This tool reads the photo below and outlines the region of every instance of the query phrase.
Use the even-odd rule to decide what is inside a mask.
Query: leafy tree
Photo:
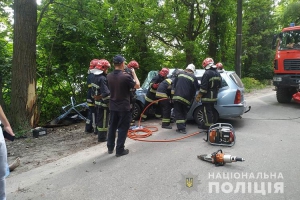
[[[232,70],[234,65],[235,45],[236,20],[236,0],[211,0],[209,15],[210,22],[209,25],[209,30],[207,33],[208,40],[207,45],[208,50],[207,51],[207,55],[213,58],[216,63],[220,61],[222,62],[227,70]]]
[[[269,19],[273,16],[272,10],[274,5],[272,0],[253,0],[249,1],[244,1],[243,8],[244,8],[243,29],[243,52],[242,77],[252,77],[258,79],[271,79],[273,74],[272,69],[273,52],[271,48],[271,45],[273,37],[273,32],[275,25],[274,21]]]
[[[172,59],[171,65],[179,66],[184,67],[190,63],[197,63],[199,56],[195,50],[198,45],[196,42],[198,37],[207,29],[208,23],[206,19],[205,19],[208,8],[205,5],[206,2],[201,2],[193,0],[166,0],[162,4],[157,6],[157,10],[153,15],[151,25],[151,36],[162,43],[167,49],[170,53],[174,55],[173,58],[170,55],[171,61]]]
[[[7,11],[11,2],[9,1],[2,1],[4,2],[0,2],[0,103],[5,111],[6,110],[7,110],[9,105],[10,104],[6,103],[10,101],[11,91],[10,84],[11,86],[11,62],[12,54],[11,31],[12,33],[11,25],[9,19],[9,11]],[[5,113],[9,114],[9,111]]]
[[[299,1],[295,1],[287,5],[283,11],[283,14],[281,19],[283,26],[287,26],[292,22],[293,22],[297,25],[300,25],[300,15],[299,11],[300,7],[300,3]]]

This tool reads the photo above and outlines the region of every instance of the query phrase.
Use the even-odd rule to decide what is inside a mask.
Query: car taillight
[[[241,103],[241,94],[240,90],[237,90],[236,93],[235,97],[234,104],[238,104]]]

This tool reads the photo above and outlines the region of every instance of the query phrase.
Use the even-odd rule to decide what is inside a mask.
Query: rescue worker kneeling
[[[151,81],[147,92],[145,97],[144,114],[140,117],[142,117],[142,121],[145,121],[147,118],[149,113],[149,109],[146,109],[152,102],[156,100],[155,95],[156,97],[156,91],[162,81],[166,79],[169,72],[169,69],[167,68],[162,68],[157,76],[153,77]],[[160,118],[161,116],[161,110],[158,105],[153,104],[153,105],[155,108],[155,116],[156,118]]]
[[[96,122],[96,126],[98,138],[98,142],[105,142],[107,139],[108,122],[109,120],[108,116],[109,112],[109,107],[108,105],[110,96],[110,92],[108,88],[107,80],[106,76],[107,76],[108,69],[110,68],[110,64],[107,60],[103,59],[100,59],[96,66],[94,70],[93,71],[94,75],[94,79],[92,85],[94,97],[96,108],[96,114],[97,117]]]

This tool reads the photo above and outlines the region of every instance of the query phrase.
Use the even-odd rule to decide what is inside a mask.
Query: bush
[[[261,89],[265,87],[266,87],[267,83],[267,81],[266,80],[262,81],[259,81],[253,78],[245,77],[246,78],[242,78],[242,83],[243,81],[244,87],[246,92],[250,92],[255,89]]]

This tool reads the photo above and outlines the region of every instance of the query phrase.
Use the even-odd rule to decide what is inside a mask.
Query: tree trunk
[[[27,128],[36,126],[38,122],[36,87],[36,46],[37,24],[37,5],[36,0],[14,0],[14,27],[13,50],[12,82],[12,88],[11,109],[12,117],[11,122],[14,128],[26,130]]]
[[[217,15],[216,11],[217,1],[215,0],[211,0],[211,7],[212,11],[210,15],[210,21],[209,28],[210,26],[209,37],[208,55],[209,56],[213,58],[214,60],[216,56],[216,54],[218,41],[217,43],[217,20],[216,15]]]

